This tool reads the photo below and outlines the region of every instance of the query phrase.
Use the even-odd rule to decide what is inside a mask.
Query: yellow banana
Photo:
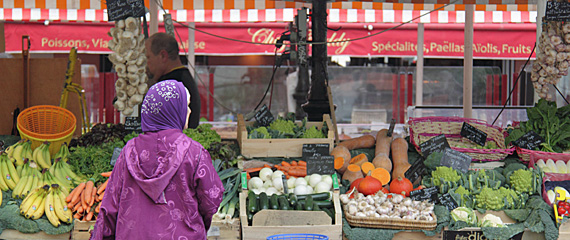
[[[0,170],[0,175],[1,173],[2,177],[0,177],[0,188],[2,191],[6,191],[10,189],[6,182],[5,182],[4,178],[4,174],[1,170],[1,167]]]
[[[2,179],[7,185],[10,189],[14,189],[16,185],[17,182],[15,182],[8,169],[8,164],[12,164],[7,161],[0,161],[0,171],[2,174]]]
[[[73,182],[72,179],[75,180],[77,182],[84,182],[85,180],[80,177],[76,174],[75,174],[68,163],[62,162],[61,165],[61,169],[63,169],[66,177],[70,177],[71,179],[67,179]]]
[[[28,175],[26,175],[21,178],[21,179],[16,185],[12,192],[12,196],[13,198],[17,198],[19,197],[22,190],[25,186],[30,178],[30,176]]]
[[[49,143],[44,143],[39,147],[35,150],[39,149],[39,152],[37,153],[36,160],[37,158],[36,162],[40,165],[41,168],[47,168],[51,167],[51,159],[49,151]]]
[[[38,182],[34,179],[37,177],[35,175],[31,175],[28,181],[22,190],[22,192],[20,194],[20,198],[22,198],[26,197],[29,192],[32,188],[34,181],[36,181],[36,185],[37,183]]]
[[[29,212],[29,208],[32,207],[32,206],[38,197],[40,197],[42,189],[41,191],[38,189],[36,189],[26,197],[22,202],[20,206],[20,214],[28,218],[30,216],[25,214]]]
[[[15,183],[19,182],[20,178],[20,176],[17,171],[17,170],[12,162],[8,160],[6,164],[7,164],[8,169],[9,173],[14,181]]]
[[[52,188],[52,191],[54,191],[52,194],[53,202],[54,206],[54,210],[55,214],[61,222],[69,223],[71,222],[71,218],[67,216],[63,207],[65,205],[67,208],[66,204],[64,204],[62,203],[58,193],[59,189],[55,188]]]
[[[24,149],[22,151],[22,160],[24,161],[25,159],[32,160],[32,154],[33,152],[31,148],[31,141],[30,143],[29,141],[24,144]]]
[[[50,190],[46,197],[45,202],[45,212],[46,216],[50,222],[54,227],[59,227],[61,223],[60,224],[59,218],[55,215],[55,211],[53,194],[53,190]]]
[[[13,156],[13,154],[15,146],[17,146],[18,143],[11,145],[6,148],[5,150],[6,154],[7,152],[8,158],[12,158]]]
[[[66,222],[70,224],[73,219],[73,214],[71,210],[67,207],[67,203],[65,200],[67,195],[70,195],[65,193],[61,188],[59,192],[58,190],[58,194],[62,204],[65,215],[65,216],[69,218],[70,222]]]
[[[37,195],[39,196],[35,199],[34,200],[24,214],[25,217],[28,218],[32,218],[32,216],[40,207],[41,203],[45,201],[45,192],[42,188],[42,192]]]
[[[17,146],[14,147],[13,154],[12,153],[14,160],[15,160],[17,165],[23,165],[23,150],[25,147],[23,141],[22,143],[18,143]]]
[[[39,200],[39,204],[37,205],[37,209],[35,210],[31,216],[31,219],[35,220],[39,219],[43,215],[45,211],[45,207],[46,199],[45,199],[47,195],[45,188],[40,198],[38,198]]]

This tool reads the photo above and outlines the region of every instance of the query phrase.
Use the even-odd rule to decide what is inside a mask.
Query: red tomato
[[[557,205],[565,207],[566,209],[566,207],[570,206],[570,204],[569,203],[564,201],[561,201],[557,203],[559,204]]]
[[[566,208],[562,206],[559,206],[557,210],[558,210],[558,215],[560,216],[564,216],[568,214],[568,212]]]

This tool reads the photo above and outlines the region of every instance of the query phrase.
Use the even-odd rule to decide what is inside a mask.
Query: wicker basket
[[[69,110],[55,106],[47,105],[39,105],[24,109],[18,116],[17,121],[17,127],[23,139],[27,139],[31,141],[31,148],[34,149],[46,141],[50,142],[49,151],[52,156],[56,154],[60,149],[61,145],[70,141],[76,128],[76,118]]]
[[[421,220],[411,220],[392,218],[385,218],[363,217],[356,217],[348,214],[345,209],[344,215],[346,219],[350,226],[355,227],[376,228],[391,229],[414,230],[434,230],[437,226],[437,219],[436,215],[432,213],[433,221]]]
[[[567,158],[570,154],[566,153],[559,153],[547,152],[531,150],[518,147],[516,147],[516,151],[518,155],[521,160],[527,162],[531,161],[531,156],[533,155],[537,155],[547,159],[549,158],[556,159],[562,159]]]
[[[466,148],[450,147],[453,149],[464,153],[472,157],[473,160],[482,161],[499,161],[503,159],[514,152],[514,148],[506,148],[505,143],[505,138],[507,134],[502,128],[490,125],[483,121],[477,119],[473,119],[456,117],[424,117],[420,118],[410,118],[409,122],[410,136],[411,141],[420,153],[419,145],[437,135],[444,134],[451,145],[462,145],[475,147],[476,144],[467,139],[461,137],[460,133],[464,122],[468,123],[487,134],[487,141],[494,141],[499,149],[482,149]]]

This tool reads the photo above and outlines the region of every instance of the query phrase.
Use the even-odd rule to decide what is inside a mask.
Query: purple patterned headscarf
[[[182,83],[175,80],[166,80],[154,84],[148,91],[144,99],[141,110],[141,126],[143,132],[153,132],[170,129],[176,129],[183,130],[185,126],[187,114],[187,110],[189,95],[188,91]]]

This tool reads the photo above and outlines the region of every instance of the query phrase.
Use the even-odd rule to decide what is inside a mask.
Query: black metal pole
[[[312,46],[312,65],[311,84],[308,96],[308,102],[302,106],[307,115],[309,121],[322,121],[322,114],[330,114],[330,108],[326,89],[328,76],[327,73],[327,44],[317,44]],[[312,19],[312,42],[326,42],[327,34],[327,11],[326,0],[313,0]]]

